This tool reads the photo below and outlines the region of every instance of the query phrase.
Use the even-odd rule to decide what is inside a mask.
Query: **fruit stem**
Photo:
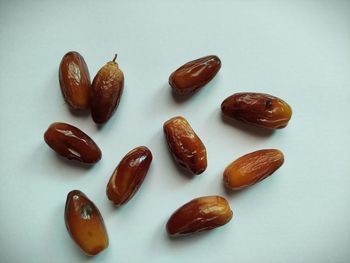
[[[113,60],[112,60],[114,63],[117,58],[117,54],[115,54]]]

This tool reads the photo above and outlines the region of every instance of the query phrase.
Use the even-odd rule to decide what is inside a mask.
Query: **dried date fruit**
[[[106,192],[108,199],[112,201],[115,205],[119,206],[124,204],[130,200],[138,190],[142,183],[147,173],[151,163],[152,159],[152,152],[146,147],[142,146],[134,149],[126,154],[124,158],[122,159],[113,173],[108,183]]]
[[[61,61],[59,68],[59,80],[62,93],[65,100],[72,110],[76,110],[87,109],[89,106],[89,99],[91,83],[88,68],[83,57],[77,52],[71,51],[64,55]]]
[[[168,233],[171,237],[190,234],[197,232],[208,230],[222,226],[229,222],[232,218],[233,214],[227,201],[225,198],[218,196],[207,196],[194,199],[184,205],[174,212],[168,221],[166,227]]]
[[[103,218],[102,217],[98,209],[95,205],[85,194],[78,190],[72,190],[67,196],[65,208],[65,215],[64,215],[66,227],[71,237],[81,249],[85,253],[90,256],[96,255],[108,247],[108,237]]]
[[[284,162],[284,156],[282,152],[276,149],[264,149],[247,154],[239,158],[228,165],[224,172],[224,176],[223,177],[225,186],[233,190],[237,190],[245,188],[254,184],[266,178],[275,172]]]
[[[185,118],[178,116],[167,120],[163,126],[164,131],[167,141],[169,149],[177,163],[188,170],[194,174],[200,174],[206,170],[207,166],[207,158],[206,149],[204,145]]]
[[[44,135],[45,142],[57,153],[62,156],[68,159],[72,159],[77,160],[81,162],[88,163],[95,163],[100,160],[102,154],[99,148],[93,140],[89,136],[79,129],[69,124],[57,122],[50,125]]]
[[[221,62],[219,58],[213,54],[209,56],[203,57],[189,62],[185,64],[176,70],[170,75],[169,79],[169,83],[175,93],[180,94],[189,94],[201,88],[214,78],[217,73],[221,67]]]
[[[239,121],[256,126],[271,129],[280,129],[286,127],[292,115],[292,109],[286,102],[276,97],[267,94],[259,93],[236,93],[224,100],[221,105],[221,109],[224,115]]]
[[[99,70],[94,79],[92,83],[90,101],[91,99],[91,111],[92,117],[95,123],[99,124],[103,124],[109,120],[116,110],[119,104],[122,95],[124,83],[124,77],[123,73],[119,68],[118,64],[115,61],[118,55],[115,55],[114,59],[106,64]]]

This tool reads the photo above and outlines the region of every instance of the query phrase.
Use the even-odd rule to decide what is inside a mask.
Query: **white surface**
[[[350,262],[350,161],[350,106],[350,1],[197,1],[1,1],[0,5],[0,95],[1,99],[0,174],[0,261],[4,263],[31,262],[145,262],[285,262]],[[58,64],[68,50],[78,50],[85,58],[92,78],[100,67],[118,52],[118,61],[125,74],[125,91],[116,114],[103,129],[98,130],[89,116],[75,116],[70,113],[61,96],[58,80]],[[260,91],[282,97],[294,108],[293,117],[288,127],[269,135],[247,127],[235,127],[221,121],[220,104],[227,96],[240,91]],[[94,259],[84,256],[70,238],[65,228],[63,217],[66,194],[73,189],[80,189],[94,201],[104,217],[110,239],[110,247]],[[234,218],[228,225],[213,231],[178,240],[170,240],[165,233],[164,225],[171,213],[181,205],[195,197],[220,193],[228,199],[234,212]],[[163,122],[174,115],[184,115],[207,146],[209,167],[203,175],[190,179],[183,175],[169,156],[162,129]],[[262,148],[280,148],[285,154],[286,162],[273,176],[245,191],[230,195],[222,188],[222,173],[227,164],[241,155]],[[140,145],[146,145],[153,151],[154,161],[141,189],[125,207],[115,210],[106,198],[105,186],[116,165],[129,150]],[[49,124],[56,121],[68,122],[88,133],[102,149],[103,159],[90,169],[57,157],[44,142],[43,134]],[[170,73],[185,62],[209,54],[217,54],[222,60],[222,69],[210,84],[186,102],[175,102],[167,82]]]

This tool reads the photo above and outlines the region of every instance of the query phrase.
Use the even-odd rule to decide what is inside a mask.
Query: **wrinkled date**
[[[213,54],[209,56],[203,57],[189,62],[185,64],[172,73],[169,78],[169,83],[175,93],[180,94],[190,94],[196,90],[201,88],[206,85],[209,81],[213,79],[221,67],[221,62],[219,58]]]
[[[185,235],[197,232],[208,230],[222,226],[229,222],[232,218],[233,214],[227,201],[225,198],[218,196],[206,196],[198,198],[192,200],[181,207],[171,216],[167,223],[166,227],[167,231],[170,236],[176,236]]]
[[[113,173],[108,183],[106,192],[109,200],[111,200],[115,205],[119,206],[124,204],[130,200],[134,195],[137,191],[141,185],[147,173],[150,166],[152,160],[152,156],[151,151],[146,147],[142,146],[134,149],[126,154],[126,156],[122,159]]]
[[[59,69],[59,80],[62,93],[65,100],[68,105],[74,110],[85,109],[89,107],[89,99],[91,82],[89,73],[88,68],[83,57],[77,52],[71,51],[64,55],[61,61]]]
[[[206,149],[204,145],[185,118],[179,116],[171,119],[165,122],[163,127],[169,148],[169,149],[177,163],[188,170],[194,174],[200,174],[206,170],[207,164],[207,158]]]
[[[109,120],[116,110],[119,104],[122,95],[124,83],[124,76],[118,65],[115,61],[117,56],[115,55],[114,59],[106,64],[99,70],[94,79],[92,84],[91,91],[91,111],[92,117],[95,123],[99,124],[103,124]]]
[[[44,135],[45,142],[57,153],[66,158],[71,159],[77,160],[81,162],[88,163],[95,163],[100,160],[102,154],[99,148],[95,143],[89,136],[79,129],[69,124],[56,122],[50,125]]]
[[[65,215],[64,215],[66,227],[71,237],[81,249],[85,253],[90,256],[97,254],[108,247],[108,236],[103,219],[98,209],[95,205],[85,194],[78,190],[73,190],[68,194],[65,209]]]
[[[266,149],[253,152],[243,156],[234,161],[229,165],[227,167],[224,172],[224,182],[225,186],[233,190],[237,190],[245,188],[254,184],[266,178],[272,174],[283,164],[284,160],[284,156],[282,152],[278,150],[274,149]]]
[[[286,127],[290,119],[291,119],[292,111],[291,107],[284,101],[276,97],[267,94],[259,93],[236,93],[229,97],[224,100],[221,105],[221,109],[224,115],[231,118],[241,121],[245,123],[260,127],[271,129],[278,129]]]

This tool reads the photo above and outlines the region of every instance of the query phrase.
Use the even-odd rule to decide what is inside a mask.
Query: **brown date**
[[[201,88],[214,78],[217,73],[221,67],[221,62],[219,58],[213,54],[209,56],[203,57],[189,62],[185,64],[176,70],[170,75],[169,79],[169,83],[175,93],[180,94],[189,94]]]
[[[290,119],[291,119],[292,111],[291,107],[284,101],[276,97],[267,94],[259,93],[236,93],[229,97],[224,100],[221,105],[221,109],[224,115],[225,116],[241,121],[245,123],[260,127],[271,129],[280,129],[286,127]]]
[[[113,173],[108,183],[106,192],[108,199],[112,201],[115,205],[119,206],[124,204],[130,200],[134,195],[140,187],[147,173],[151,163],[152,159],[152,152],[146,147],[142,146],[134,149],[126,154],[126,156],[122,159]]]
[[[89,96],[91,83],[88,68],[83,57],[77,52],[71,51],[64,55],[61,61],[59,69],[59,80],[62,93],[65,100],[71,109],[75,110],[86,109],[89,107]]]
[[[79,129],[69,124],[56,122],[50,125],[44,135],[45,142],[57,153],[65,158],[77,160],[81,162],[88,163],[95,163],[100,160],[102,154],[99,148],[95,143],[89,136]]]
[[[194,174],[200,174],[206,170],[207,166],[207,158],[206,149],[204,145],[185,118],[178,116],[167,120],[163,126],[164,131],[169,149],[177,163],[188,170]]]
[[[245,155],[239,158],[228,165],[224,172],[224,183],[226,187],[233,190],[237,190],[245,188],[254,184],[266,178],[272,174],[283,164],[284,160],[284,156],[282,152],[278,150],[274,149],[266,149],[253,152]]]
[[[170,236],[177,236],[191,234],[197,232],[208,230],[222,226],[229,222],[232,218],[233,214],[227,201],[225,198],[218,196],[206,196],[204,197],[196,198],[187,203],[174,212],[168,221],[166,227],[167,231]]]
[[[90,101],[91,99],[91,111],[92,117],[95,123],[99,124],[103,124],[109,120],[116,110],[119,104],[122,95],[124,83],[124,77],[123,73],[119,68],[118,64],[115,62],[117,55],[115,55],[114,59],[106,64],[99,70],[94,79],[92,83]]]
[[[66,227],[71,237],[81,249],[85,253],[90,256],[96,255],[108,247],[108,237],[103,218],[102,217],[98,209],[95,205],[85,194],[78,190],[72,190],[67,196],[65,208],[65,215],[64,215]]]

